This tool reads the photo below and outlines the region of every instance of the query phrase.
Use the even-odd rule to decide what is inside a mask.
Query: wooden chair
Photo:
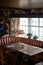
[[[15,65],[16,64],[16,60],[14,59],[16,59],[14,54],[12,54],[10,53],[10,49],[6,49],[7,57],[8,60],[7,61],[8,65]]]
[[[1,65],[5,65],[6,63],[6,61],[3,55],[3,51],[1,49],[0,52],[0,63]]]

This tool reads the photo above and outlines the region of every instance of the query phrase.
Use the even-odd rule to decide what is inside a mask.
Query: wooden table
[[[7,48],[11,48],[12,50],[16,50],[26,54],[31,56],[39,53],[43,52],[43,48],[41,48],[30,45],[23,43],[13,43],[15,44],[11,44],[6,46]]]
[[[42,53],[43,53],[43,48],[41,48],[30,45],[23,43],[19,43],[21,42],[12,44],[6,46],[7,48],[11,48],[14,52],[16,50],[17,51],[30,56],[31,59],[34,55],[35,58],[35,55]],[[32,64],[28,64],[31,65],[32,65]],[[12,52],[12,51],[11,50],[11,52]],[[33,64],[33,65],[34,65],[35,64]]]

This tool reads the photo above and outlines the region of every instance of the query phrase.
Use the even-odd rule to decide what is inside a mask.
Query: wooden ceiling
[[[24,9],[35,8],[43,8],[43,0],[0,0],[0,6],[7,7],[20,8]]]

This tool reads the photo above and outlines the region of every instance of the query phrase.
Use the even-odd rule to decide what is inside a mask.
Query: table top
[[[43,48],[41,48],[34,46],[23,43],[19,43],[21,42],[12,44],[6,46],[7,48],[11,48],[12,50],[16,50],[23,53],[31,56],[39,53],[43,52]]]

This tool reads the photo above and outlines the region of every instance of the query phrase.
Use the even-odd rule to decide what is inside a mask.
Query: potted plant
[[[28,33],[27,35],[29,39],[30,38],[32,37],[32,33]]]
[[[38,37],[39,36],[34,35],[33,38],[34,39],[36,40]]]

